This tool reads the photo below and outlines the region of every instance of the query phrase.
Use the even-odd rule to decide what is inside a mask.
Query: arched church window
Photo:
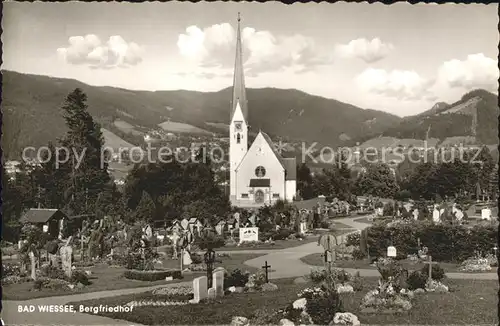
[[[260,178],[265,176],[266,172],[265,168],[262,166],[258,166],[255,170],[255,175]]]
[[[237,134],[237,143],[239,144],[241,142],[241,138],[240,134]]]

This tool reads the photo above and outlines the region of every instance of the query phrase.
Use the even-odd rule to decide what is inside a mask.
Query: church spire
[[[248,123],[248,113],[246,95],[244,78],[243,59],[242,47],[240,25],[240,14],[238,11],[237,30],[237,35],[236,52],[234,73],[233,86],[233,96],[231,106],[231,119],[233,115],[238,103],[239,103],[244,117]]]

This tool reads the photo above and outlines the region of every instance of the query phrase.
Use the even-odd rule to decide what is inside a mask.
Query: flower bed
[[[338,293],[350,293],[363,290],[363,282],[358,271],[355,275],[353,275],[340,268],[333,268],[329,271],[326,269],[316,269],[311,271],[309,278],[312,282],[316,284],[329,283],[335,284],[335,287]]]
[[[319,287],[310,287],[303,290],[298,293],[299,298],[277,313],[283,317],[280,321],[280,325],[292,326],[297,324],[304,325],[361,325],[358,319],[354,314],[343,311],[341,300],[337,290],[332,288],[325,284]]]
[[[404,312],[410,310],[412,307],[411,300],[413,297],[413,292],[402,289],[398,293],[394,288],[394,286],[391,281],[385,282],[380,279],[378,288],[368,292],[363,299],[361,305],[361,313],[389,313]]]
[[[460,266],[459,270],[463,272],[482,272],[491,271],[492,266],[498,266],[498,261],[496,256],[490,254],[484,257],[477,253],[475,256],[464,261]]]
[[[126,303],[127,306],[132,307],[163,306],[178,306],[190,304],[190,300],[194,298],[193,290],[187,286],[181,286],[177,287],[168,287],[156,289],[152,291],[152,294],[158,298],[152,299],[134,300]]]
[[[135,270],[128,270],[124,272],[124,277],[128,279],[138,280],[143,281],[148,281],[152,282],[164,279],[168,277],[172,277],[174,279],[182,279],[182,275],[180,270],[153,270],[149,271]]]

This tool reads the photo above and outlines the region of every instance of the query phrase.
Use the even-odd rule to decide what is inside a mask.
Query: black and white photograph
[[[499,325],[499,273],[498,269],[499,51],[499,4],[325,2],[284,4],[280,2],[28,2],[4,1],[2,11],[1,162],[2,168],[1,325],[183,325],[278,326],[311,325]]]

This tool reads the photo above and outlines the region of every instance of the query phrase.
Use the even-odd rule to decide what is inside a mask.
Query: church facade
[[[240,20],[238,16],[236,54],[233,85],[233,92],[229,130],[230,190],[230,200],[232,205],[242,207],[256,207],[272,204],[279,200],[293,201],[296,194],[296,158],[283,158],[276,148],[268,135],[260,130],[252,144],[248,147],[249,126],[248,113],[248,104],[246,98],[243,64],[240,25]]]

